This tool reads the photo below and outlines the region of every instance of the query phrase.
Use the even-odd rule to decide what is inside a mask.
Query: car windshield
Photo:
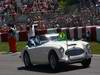
[[[42,35],[40,37],[39,35],[39,39],[41,43],[42,44],[48,42],[48,38]]]
[[[29,47],[38,46],[49,41],[48,40],[45,36],[40,35],[42,36],[36,36],[32,37],[29,39],[27,44]]]
[[[53,41],[58,41],[58,36],[53,36],[49,37],[50,40]]]
[[[35,46],[35,40],[34,42],[35,38],[36,37],[33,37],[29,38],[29,39],[27,43],[28,46],[31,47]]]
[[[67,40],[67,36],[65,35],[60,35],[54,34],[56,35],[51,35],[47,38],[49,38],[49,40],[54,41],[63,41]]]

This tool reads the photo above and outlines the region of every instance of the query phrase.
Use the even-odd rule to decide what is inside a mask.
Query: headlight
[[[86,46],[87,49],[90,49],[90,45],[88,43]]]
[[[87,43],[86,47],[89,53],[91,53],[90,45],[88,44]]]
[[[59,49],[61,53],[64,53],[64,48],[60,47],[62,48]]]

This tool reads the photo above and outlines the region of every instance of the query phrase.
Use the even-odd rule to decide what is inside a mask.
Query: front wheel
[[[58,64],[58,59],[56,53],[52,52],[49,54],[49,63],[52,70],[57,70]]]
[[[33,66],[32,65],[30,59],[30,58],[27,52],[25,52],[23,56],[23,60],[25,65],[25,67],[29,68]]]
[[[81,63],[84,68],[85,68],[89,67],[91,62],[91,58],[87,59],[84,59]]]

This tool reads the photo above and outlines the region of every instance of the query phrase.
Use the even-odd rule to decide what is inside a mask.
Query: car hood
[[[85,42],[80,40],[78,41],[50,41],[44,45],[51,46],[53,46],[57,48],[59,48],[63,47],[65,51],[66,50],[67,50],[74,47],[78,47],[83,48],[83,45],[87,43]]]
[[[73,41],[56,41],[55,44],[60,46],[64,48],[66,50],[69,48],[75,47],[77,45],[75,41],[71,42]]]

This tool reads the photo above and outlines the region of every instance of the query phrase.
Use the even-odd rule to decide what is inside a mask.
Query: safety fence
[[[75,39],[76,40],[81,39],[87,36],[87,32],[91,33],[90,34],[90,40],[93,41],[100,41],[100,26],[88,26],[86,27],[78,27],[64,28],[56,28],[48,29],[40,30],[36,30],[36,35],[47,34],[54,33],[58,33],[62,31],[67,33],[68,39]],[[17,31],[16,36],[17,41],[27,41],[28,37],[28,32],[26,31]],[[8,33],[7,32],[5,33],[0,33],[0,42],[6,42],[8,38]]]

